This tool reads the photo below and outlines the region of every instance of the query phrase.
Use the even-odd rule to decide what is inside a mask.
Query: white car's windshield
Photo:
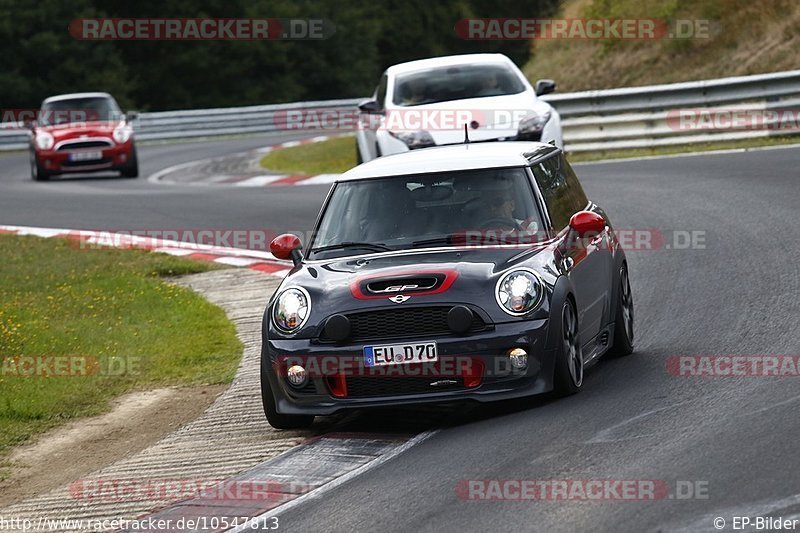
[[[394,86],[393,101],[396,106],[412,106],[464,99],[517,94],[525,91],[525,86],[511,67],[499,64],[485,64],[481,65],[458,65],[397,75]]]
[[[446,246],[472,242],[477,245],[485,234],[535,235],[542,226],[528,175],[524,168],[506,168],[368,179],[337,184],[322,218],[316,237],[311,246],[311,258],[316,259],[378,251],[431,246]]]

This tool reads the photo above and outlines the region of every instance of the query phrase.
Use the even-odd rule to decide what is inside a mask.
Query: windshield
[[[43,103],[39,118],[39,124],[45,126],[71,123],[76,122],[105,121],[120,121],[124,116],[114,100],[106,97],[86,97],[82,98],[73,98]]]
[[[466,244],[498,244],[497,235],[512,236],[506,243],[526,242],[516,237],[536,235],[542,226],[528,175],[523,167],[378,178],[341,183],[336,186],[322,218],[310,252],[311,258],[319,259],[377,251],[436,246],[456,246]]]
[[[455,100],[516,94],[523,92],[526,88],[514,70],[507,65],[493,64],[459,65],[398,75],[395,81],[393,101],[396,106],[411,106]]]

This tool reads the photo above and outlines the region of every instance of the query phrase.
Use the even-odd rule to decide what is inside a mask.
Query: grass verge
[[[669,0],[561,0],[557,18],[574,19],[658,19],[666,22],[670,31],[676,31],[688,38],[636,39],[535,39],[531,41],[531,58],[522,70],[532,83],[541,78],[555,78],[561,92],[636,86],[782,71],[796,69],[800,55],[800,33],[796,30],[800,21],[800,3],[794,0]]]
[[[350,136],[334,138],[326,141],[308,144],[274,151],[264,156],[261,160],[261,166],[272,171],[293,174],[313,175],[329,173],[342,173],[356,166],[356,154],[355,139]]]
[[[36,434],[73,419],[107,412],[112,397],[134,389],[145,390],[156,386],[214,384],[231,382],[243,348],[224,312],[190,290],[165,282],[162,277],[202,272],[218,266],[139,250],[81,250],[70,240],[0,235],[0,442],[0,480],[3,476],[3,457],[14,446]]]
[[[267,155],[261,161],[262,166],[275,171],[312,175],[327,173],[341,173],[355,166],[354,139],[347,137],[283,149]],[[800,136],[788,136],[784,137],[770,137],[758,139],[701,143],[696,144],[647,148],[570,153],[569,158],[570,162],[586,162],[610,159],[695,153],[717,150],[766,147],[800,143]],[[291,164],[281,164],[284,162],[291,162]],[[274,158],[279,155],[281,159]]]

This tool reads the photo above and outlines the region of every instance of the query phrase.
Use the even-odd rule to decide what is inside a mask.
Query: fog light
[[[508,351],[508,356],[512,365],[515,369],[522,369],[527,367],[528,361],[528,354],[524,349],[520,348],[515,348]]]
[[[287,369],[287,378],[289,382],[292,386],[300,388],[305,385],[308,380],[308,376],[306,371],[303,366],[297,365],[293,365]]]

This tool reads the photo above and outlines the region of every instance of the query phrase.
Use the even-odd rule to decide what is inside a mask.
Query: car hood
[[[478,122],[478,128],[469,127],[468,133],[471,141],[491,140],[516,136],[520,120],[529,114],[545,114],[553,109],[548,103],[537,98],[532,91],[524,91],[519,94],[450,101],[395,109],[403,120],[398,120],[394,123],[412,126],[420,123],[420,128],[429,132],[437,145],[456,144],[464,141],[464,132],[462,119]],[[386,125],[389,131],[395,132],[401,130],[393,127],[390,115]],[[419,113],[420,121],[415,113]],[[409,129],[405,131],[416,131]]]
[[[60,140],[78,137],[85,135],[88,137],[96,136],[107,137],[111,137],[113,130],[124,123],[120,121],[94,121],[96,122],[74,123],[38,127],[38,131],[45,131],[53,135],[56,142]]]
[[[396,252],[309,262],[293,270],[284,280],[276,294],[289,287],[298,286],[308,291],[312,304],[308,325],[319,325],[331,314],[403,306],[462,303],[476,306],[484,310],[491,320],[496,323],[517,320],[499,309],[495,301],[495,286],[500,276],[514,267],[525,266],[539,272],[547,287],[552,287],[558,275],[553,259],[554,249],[552,243],[535,246],[488,247],[473,249],[457,248]],[[432,290],[405,288],[422,279],[437,276],[439,282]],[[383,283],[394,288],[388,292],[376,294],[370,291],[373,282]],[[399,304],[390,299],[400,294],[409,298]]]

